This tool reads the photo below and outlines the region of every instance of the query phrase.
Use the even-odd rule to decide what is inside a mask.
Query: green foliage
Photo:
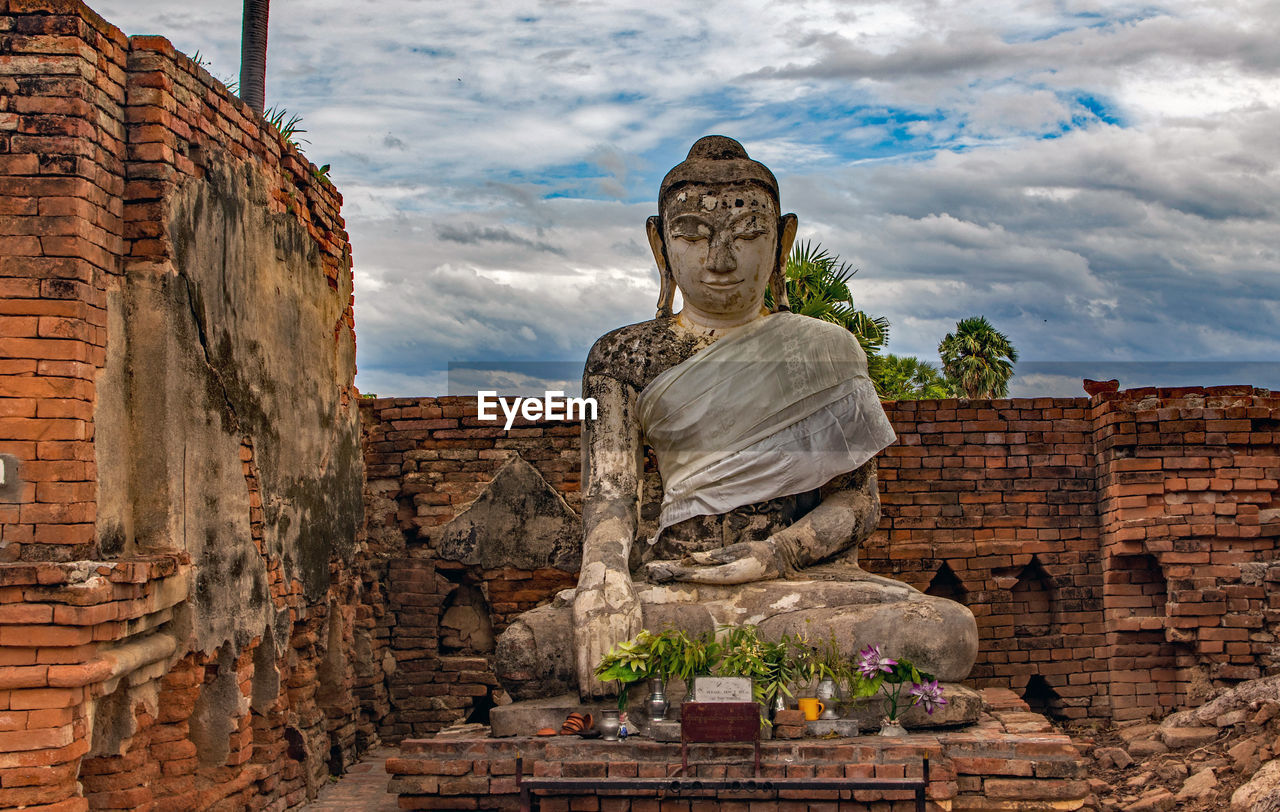
[[[683,630],[668,628],[656,634],[644,629],[633,639],[618,644],[605,655],[594,669],[595,676],[602,681],[617,681],[624,684],[657,677],[665,679],[675,677],[689,683],[696,676],[709,675],[720,661],[723,647],[710,632],[691,638]]]
[[[792,652],[791,638],[785,635],[780,641],[766,641],[759,638],[757,626],[752,625],[735,627],[721,627],[726,632],[723,644],[723,657],[716,670],[717,675],[744,677],[752,679],[753,699],[767,707],[778,695],[792,696],[788,686],[795,680],[797,671]]]
[[[1013,373],[1013,364],[1018,358],[1017,352],[1006,335],[998,331],[983,316],[975,316],[958,321],[955,332],[946,334],[938,348],[945,375],[969,398],[995,398],[1008,396],[1008,382]]]
[[[882,690],[890,701],[890,718],[896,718],[899,696],[904,687],[934,679],[904,659],[894,663],[890,672],[877,671],[869,677],[859,671],[853,659],[842,654],[834,634],[815,644],[804,634],[783,636],[777,641],[762,640],[756,625],[721,626],[717,634],[708,632],[692,637],[682,630],[668,628],[656,634],[644,629],[634,639],[617,644],[596,666],[594,673],[599,680],[620,682],[619,708],[625,707],[627,685],[650,678],[677,678],[690,685],[695,677],[710,675],[751,678],[754,700],[767,708],[780,696],[792,698],[792,688],[828,677],[846,685],[846,698],[869,697]]]
[[[828,678],[839,681],[851,671],[851,663],[841,652],[833,633],[826,639],[815,644],[810,642],[805,634],[792,639],[793,655],[796,665],[796,681],[801,684]]]
[[[867,356],[870,376],[873,381],[879,381],[880,353],[888,342],[890,324],[884,316],[873,317],[855,307],[848,284],[857,271],[818,244],[807,241],[795,245],[786,262],[787,295],[792,312],[841,325],[854,334]],[[766,306],[773,307],[772,292],[766,294]]]
[[[911,356],[899,356],[891,353],[882,356],[881,375],[879,382],[879,394],[886,400],[927,400],[959,397],[963,395],[960,389],[935,366]]]
[[[265,119],[287,142],[296,148],[300,148],[300,141],[305,144],[307,139],[295,139],[296,134],[308,132],[299,126],[302,120],[300,115],[292,114],[286,109],[278,105],[274,105],[262,113]]]

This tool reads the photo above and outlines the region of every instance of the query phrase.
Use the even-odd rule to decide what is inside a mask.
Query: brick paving
[[[301,812],[399,812],[397,797],[386,792],[389,778],[385,770],[386,759],[398,755],[398,749],[390,747],[381,747],[369,751],[361,761],[351,766],[343,777],[326,785],[320,792],[316,800],[300,808]]]

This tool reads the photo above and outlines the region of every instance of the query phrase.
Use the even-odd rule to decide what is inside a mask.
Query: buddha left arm
[[[655,561],[645,566],[650,579],[658,582],[671,580],[711,584],[738,584],[784,576],[829,558],[859,544],[873,533],[880,519],[880,512],[875,461],[871,460],[855,471],[832,480],[821,491],[823,498],[819,505],[799,520],[762,541],[737,543],[721,549],[692,555],[680,561]]]

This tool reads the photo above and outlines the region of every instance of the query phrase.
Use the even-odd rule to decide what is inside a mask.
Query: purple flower
[[[874,678],[879,673],[892,674],[896,661],[883,655],[878,645],[870,645],[865,649],[859,652],[859,659],[856,668],[863,677],[869,679]]]
[[[913,704],[922,704],[930,716],[936,707],[947,704],[947,700],[942,695],[942,690],[937,680],[920,683],[914,683],[908,694],[913,697]]]

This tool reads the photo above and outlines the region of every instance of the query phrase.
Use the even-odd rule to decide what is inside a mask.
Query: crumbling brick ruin
[[[46,810],[286,808],[300,803],[372,741],[387,706],[377,625],[386,587],[360,557],[362,468],[354,376],[351,263],[337,192],[299,153],[200,67],[159,37],[126,37],[83,5],[69,0],[0,0],[0,450],[5,464],[0,517],[0,807]]]
[[[1280,397],[1248,387],[1131,390],[1078,398],[887,403],[885,408],[899,438],[878,460],[883,515],[880,529],[860,555],[864,567],[969,605],[978,620],[981,652],[970,681],[977,686],[1009,688],[1050,717],[1124,720],[1162,714],[1204,696],[1207,688],[1276,672],[1280,664],[1280,595],[1274,585],[1280,580]],[[520,454],[573,504],[577,503],[577,431],[571,424],[518,422],[508,433],[477,420],[473,398],[364,400],[368,532],[390,551],[403,544],[390,576],[413,569],[416,605],[438,607],[434,615],[415,610],[414,645],[391,644],[397,658],[410,648],[418,668],[441,676],[450,659],[421,644],[438,626],[458,566],[433,547],[433,529],[444,525],[478,496],[509,455]],[[493,679],[468,665],[469,680],[442,675],[455,686],[448,704],[406,688],[396,695],[383,735],[425,734],[474,712],[469,699]],[[464,575],[487,596],[493,628],[500,632],[513,614],[545,600],[574,579],[558,571],[472,570]]]
[[[502,696],[491,671],[492,640],[514,617],[576,581],[554,538],[535,555],[449,546],[442,534],[504,475],[545,488],[536,505],[570,534],[579,500],[578,425],[520,422],[508,432],[477,421],[470,398],[362,399],[355,393],[351,261],[337,191],[303,156],[199,66],[157,37],[127,37],[76,0],[0,0],[0,613],[0,807],[62,812],[121,809],[284,809],[298,805],[374,743],[434,732],[457,721],[482,721]],[[1019,696],[1055,717],[1127,720],[1168,711],[1216,686],[1277,671],[1280,398],[1246,387],[1118,392],[1086,398],[888,404],[900,441],[879,458],[883,524],[861,557],[865,566],[967,604],[978,618],[983,646],[972,683]]]

